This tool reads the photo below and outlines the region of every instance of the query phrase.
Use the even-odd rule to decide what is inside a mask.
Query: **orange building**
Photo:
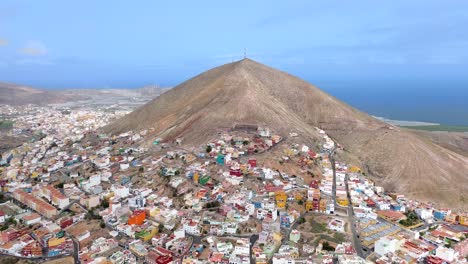
[[[129,217],[128,222],[129,225],[141,225],[143,224],[146,217],[146,212],[142,210],[135,210],[131,216]]]

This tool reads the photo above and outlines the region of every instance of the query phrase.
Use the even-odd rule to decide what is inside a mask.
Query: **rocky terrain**
[[[383,184],[389,191],[396,191],[422,200],[426,200],[453,207],[465,207],[465,198],[462,193],[468,193],[468,185],[459,183],[468,181],[468,158],[433,142],[428,138],[405,129],[389,125],[353,108],[306,82],[293,76],[247,59],[209,70],[179,85],[107,127],[103,130],[114,134],[130,130],[151,129],[151,133],[168,141],[183,138],[186,143],[195,145],[205,142],[216,133],[220,128],[246,124],[271,127],[285,135],[291,131],[296,132],[303,138],[313,141],[318,138],[314,127],[320,127],[344,147],[344,151],[341,155],[363,167],[379,184]]]

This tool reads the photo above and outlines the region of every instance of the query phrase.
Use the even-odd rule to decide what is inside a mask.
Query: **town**
[[[1,154],[0,241],[0,257],[10,256],[40,262],[64,258],[72,259],[72,263],[186,263],[273,264],[328,263],[466,263],[468,252],[468,214],[407,198],[405,194],[389,192],[377,184],[356,164],[347,164],[341,156],[342,146],[319,128],[315,128],[321,136],[318,142],[306,142],[292,126],[289,134],[279,134],[274,128],[245,124],[235,124],[230,128],[221,128],[215,137],[206,139],[206,144],[195,147],[185,145],[183,138],[169,140],[154,137],[151,130],[131,131],[114,136],[100,133],[99,129],[127,112],[104,109],[67,109],[51,106],[34,106],[24,107],[0,106],[0,114],[12,117],[13,127],[8,133],[13,136],[30,135],[29,139],[19,146]]]

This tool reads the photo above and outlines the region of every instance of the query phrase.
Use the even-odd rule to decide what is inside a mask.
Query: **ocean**
[[[313,83],[321,89],[354,107],[369,114],[389,119],[426,122],[447,125],[451,125],[468,126],[468,81],[383,81],[314,81]]]

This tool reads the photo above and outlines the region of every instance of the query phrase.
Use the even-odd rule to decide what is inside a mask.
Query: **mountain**
[[[390,191],[396,191],[419,199],[432,201],[453,207],[466,207],[463,194],[468,193],[468,184],[461,184],[468,182],[468,158],[445,148],[424,137],[413,133],[408,130],[389,125],[351,107],[314,86],[296,77],[245,58],[240,61],[223,65],[207,71],[181,84],[105,128],[105,132],[116,133],[132,130],[153,128],[155,135],[169,141],[182,136],[185,143],[195,145],[204,143],[221,128],[232,127],[236,124],[253,124],[269,127],[285,135],[292,131],[299,133],[304,140],[314,141],[319,138],[314,127],[320,127],[344,147],[345,151],[340,154],[343,158],[358,164],[380,184]]]
[[[0,104],[16,105],[20,105],[33,104],[42,105],[54,103],[63,103],[63,102],[79,100],[87,98],[86,96],[81,96],[70,94],[65,93],[61,91],[52,91],[42,90],[26,86],[15,84],[10,83],[0,82]]]

